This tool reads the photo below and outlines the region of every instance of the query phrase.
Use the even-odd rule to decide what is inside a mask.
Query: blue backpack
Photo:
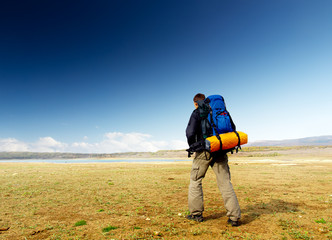
[[[189,158],[193,152],[199,151],[206,150],[206,144],[205,139],[213,135],[217,137],[221,144],[222,144],[221,138],[220,138],[219,134],[230,132],[235,132],[238,138],[238,143],[237,147],[227,150],[222,152],[231,152],[233,155],[233,150],[236,150],[237,153],[239,148],[241,150],[240,143],[240,137],[236,130],[236,127],[229,113],[226,108],[225,104],[224,99],[221,95],[212,95],[203,100],[197,101],[198,105],[198,109],[200,114],[201,120],[202,133],[204,140],[195,143],[191,145],[189,149],[187,149]]]
[[[236,128],[229,113],[226,108],[225,104],[224,99],[221,95],[212,95],[208,97],[207,97],[205,101],[207,103],[209,103],[210,107],[210,113],[208,116],[208,120],[210,123],[212,127],[213,133],[213,135],[218,135],[224,133],[236,131]]]

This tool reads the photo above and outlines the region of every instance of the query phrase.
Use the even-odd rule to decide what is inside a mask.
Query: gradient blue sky
[[[192,98],[198,92],[223,95],[238,129],[248,133],[250,141],[294,138],[332,134],[332,0],[309,1],[305,0],[200,1],[146,0],[88,1],[24,1],[6,0],[0,2],[0,110],[0,151],[59,151],[92,152],[140,151],[186,148],[185,128],[193,108]]]

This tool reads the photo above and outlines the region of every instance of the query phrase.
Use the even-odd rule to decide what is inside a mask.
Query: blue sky
[[[185,129],[193,108],[192,98],[198,92],[223,95],[228,108],[239,130],[248,133],[250,141],[307,137],[332,134],[332,93],[332,2],[328,0],[308,1],[303,0],[281,1],[135,1],[15,1],[9,0],[0,2],[0,110],[0,151],[49,151],[96,152],[153,151],[160,149],[182,149],[186,147]]]

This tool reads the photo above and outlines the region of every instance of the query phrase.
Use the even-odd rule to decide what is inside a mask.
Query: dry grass
[[[205,202],[204,223],[189,222],[184,218],[187,210],[187,192],[191,163],[147,164],[120,163],[98,164],[58,164],[0,163],[0,200],[1,204],[0,221],[0,239],[205,239],[332,239],[332,166],[331,162],[318,161],[314,162],[290,162],[297,165],[286,165],[266,162],[262,163],[232,160],[230,164],[233,184],[242,209],[242,226],[235,228],[226,225],[227,218],[221,197],[218,191],[213,171],[209,170],[203,182]]]

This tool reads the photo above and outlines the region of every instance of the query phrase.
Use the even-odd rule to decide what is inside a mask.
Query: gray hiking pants
[[[212,155],[208,152],[205,151],[201,152],[196,152],[193,162],[191,171],[189,188],[188,199],[189,210],[191,214],[196,215],[202,214],[204,210],[203,196],[202,181],[210,165],[213,170],[216,176],[217,184],[222,196],[227,213],[227,215],[231,220],[236,221],[241,218],[241,213],[239,204],[231,182],[230,172],[228,162],[228,156],[225,154]]]

